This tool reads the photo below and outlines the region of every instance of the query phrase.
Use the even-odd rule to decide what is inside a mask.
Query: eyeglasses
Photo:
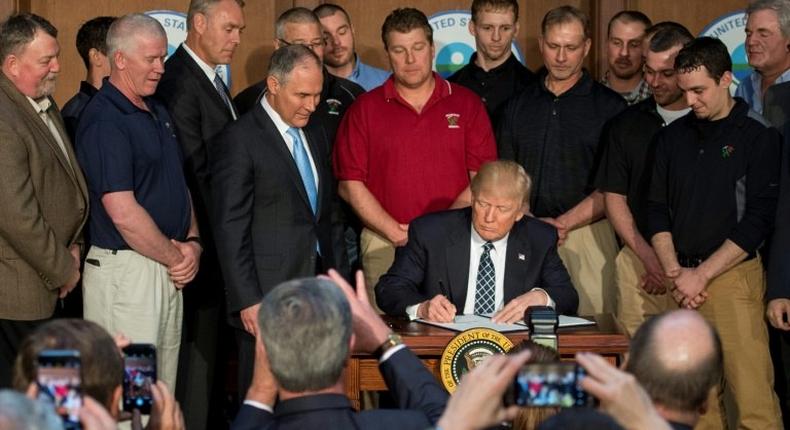
[[[302,45],[313,51],[314,51],[318,48],[326,45],[326,40],[322,38],[320,42],[305,43],[301,42],[292,43],[279,38],[277,39],[283,46]]]

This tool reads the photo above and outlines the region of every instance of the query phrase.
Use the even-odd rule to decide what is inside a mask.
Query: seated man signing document
[[[552,306],[561,314],[575,313],[578,305],[578,295],[557,252],[557,233],[553,227],[537,219],[524,215],[529,199],[531,180],[522,167],[512,161],[495,161],[483,165],[471,183],[472,207],[439,212],[420,217],[410,223],[407,244],[397,249],[394,263],[375,288],[378,306],[387,314],[440,322],[451,322],[456,314],[493,315],[493,322],[512,323],[521,320],[528,306]]]

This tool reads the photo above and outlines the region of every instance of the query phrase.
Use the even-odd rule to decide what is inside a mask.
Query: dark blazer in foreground
[[[39,320],[51,317],[55,309],[59,288],[67,282],[72,274],[74,261],[68,247],[83,240],[81,233],[88,216],[88,197],[86,184],[64,124],[53,101],[51,116],[64,142],[69,162],[47,126],[24,95],[17,90],[13,83],[0,72],[0,319],[13,320]]]
[[[279,283],[295,278],[315,275],[316,263],[316,239],[320,245],[324,267],[334,267],[336,263],[331,242],[331,214],[334,184],[329,163],[329,145],[323,127],[309,125],[303,129],[307,138],[306,146],[312,155],[318,175],[318,200],[317,215],[313,214],[300,174],[283,138],[262,106],[258,103],[251,111],[243,115],[215,138],[212,144],[212,164],[211,183],[214,211],[213,225],[218,254],[225,282],[228,311],[232,316],[247,307],[260,303],[264,295]]]
[[[767,277],[767,288],[765,296],[766,301],[781,298],[790,299],[790,122],[784,127],[784,143],[782,149],[782,155],[780,179],[780,190],[773,236],[771,242],[770,257],[768,262]]]
[[[477,274],[469,274],[469,268],[472,213],[471,207],[425,215],[410,222],[407,245],[396,249],[396,256],[392,266],[375,287],[377,303],[382,310],[390,315],[405,315],[407,307],[430,299],[449,290],[450,300],[461,314],[466,301],[468,278]],[[553,227],[532,217],[525,216],[512,227],[508,240],[504,279],[504,304],[534,288],[543,288],[556,303],[556,311],[561,314],[575,314],[578,306],[578,295],[562,262],[557,253],[557,233]]]
[[[276,406],[274,414],[243,404],[231,428],[233,430],[275,430],[309,430],[313,429],[320,430],[330,429],[423,430],[430,428],[440,417],[444,410],[448,399],[448,394],[438,383],[435,377],[425,368],[423,364],[408,348],[403,348],[378,366],[391,394],[395,398],[400,409],[382,409],[357,412],[353,409],[349,400],[343,394],[326,394],[306,396],[279,402]]]

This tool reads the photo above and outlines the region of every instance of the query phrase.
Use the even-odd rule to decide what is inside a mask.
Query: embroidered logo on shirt
[[[342,105],[342,104],[339,100],[335,99],[327,99],[326,102],[328,104],[329,108],[328,113],[332,115],[340,115],[340,114],[339,110]]]
[[[723,158],[728,158],[735,152],[735,148],[731,145],[724,145],[721,150],[722,159]]]
[[[460,117],[460,114],[454,113],[449,113],[445,115],[448,123],[448,128],[460,128],[459,124],[458,126],[458,121]]]
[[[518,254],[518,259],[524,261],[525,261],[525,255],[521,253]]]

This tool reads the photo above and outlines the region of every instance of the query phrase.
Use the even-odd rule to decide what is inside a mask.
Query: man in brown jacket
[[[0,59],[2,66],[0,77],[0,387],[10,386],[10,371],[19,344],[23,338],[44,320],[52,317],[58,297],[65,297],[76,285],[80,277],[79,266],[81,231],[87,217],[88,202],[85,181],[68,137],[60,114],[51,97],[59,70],[57,31],[46,19],[30,14],[17,14],[0,24]]]

